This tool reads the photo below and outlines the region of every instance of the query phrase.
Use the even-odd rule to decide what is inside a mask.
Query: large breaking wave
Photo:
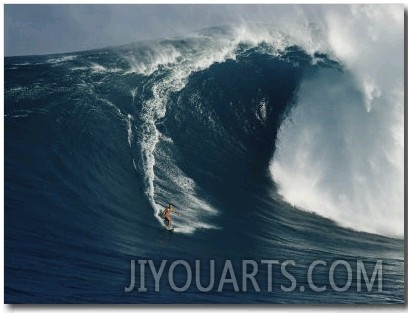
[[[343,12],[328,11],[322,24],[308,24],[304,15],[286,31],[282,24],[270,26],[256,25],[207,30],[190,38],[165,41],[151,45],[141,54],[132,52],[127,56],[133,72],[148,76],[164,75],[152,86],[153,97],[143,104],[142,159],[147,182],[149,199],[154,203],[154,180],[155,150],[161,135],[154,124],[165,117],[170,95],[183,89],[192,73],[203,71],[215,64],[233,60],[252,49],[259,53],[291,62],[294,67],[298,65],[299,60],[289,58],[287,52],[290,47],[300,47],[310,58],[310,65],[319,68],[311,75],[306,75],[292,96],[296,99],[294,107],[287,103],[286,109],[292,109],[279,132],[276,155],[271,155],[271,173],[285,199],[300,208],[316,212],[345,226],[360,230],[396,236],[403,236],[403,130],[403,84],[402,57],[402,32],[403,18],[387,6],[386,18],[373,8],[366,10],[357,6]],[[261,122],[267,120],[267,99],[261,97],[253,110]],[[353,22],[352,26],[341,24],[340,14],[346,14]],[[207,97],[201,93],[193,103],[200,108],[200,97]],[[377,38],[386,38],[388,48],[384,49],[384,42]],[[337,64],[334,68],[329,63],[325,56]],[[180,175],[174,175],[176,181],[183,181]],[[360,27],[363,23],[372,25],[368,28]],[[356,33],[355,29],[365,30]]]

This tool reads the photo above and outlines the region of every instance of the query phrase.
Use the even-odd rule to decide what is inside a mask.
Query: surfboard
[[[174,231],[174,227],[170,228],[166,226],[165,225],[165,229],[168,231],[173,232]]]

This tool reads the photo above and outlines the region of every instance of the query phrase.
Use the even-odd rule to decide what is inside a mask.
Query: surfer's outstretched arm
[[[177,210],[173,208],[173,210],[177,215],[181,215],[180,214]]]

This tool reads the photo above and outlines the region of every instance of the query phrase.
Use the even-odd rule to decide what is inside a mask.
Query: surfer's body
[[[171,205],[173,204],[169,204],[164,211],[163,210],[162,216],[166,223],[166,227],[171,229],[172,228],[171,215],[172,212],[177,213],[175,214],[180,215],[180,213]]]

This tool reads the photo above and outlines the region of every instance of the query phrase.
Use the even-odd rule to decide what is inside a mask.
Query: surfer
[[[173,212],[174,212],[178,215],[180,215],[180,213],[169,203],[167,208],[163,211],[162,216],[166,223],[167,228],[172,228],[171,218],[170,214]]]

